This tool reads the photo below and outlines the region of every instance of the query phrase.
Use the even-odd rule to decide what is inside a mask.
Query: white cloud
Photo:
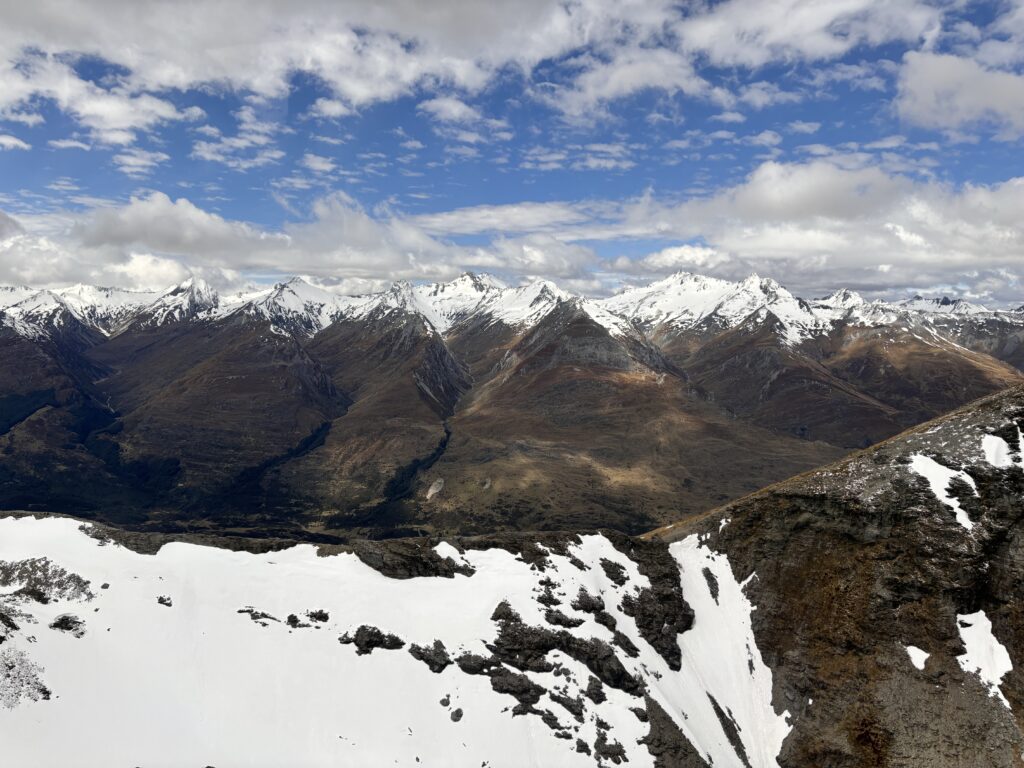
[[[180,110],[170,101],[147,93],[135,94],[123,82],[107,88],[80,78],[69,65],[57,59],[36,53],[0,60],[0,110],[8,110],[35,97],[50,99],[62,110],[72,115],[101,142],[112,144],[127,144],[134,141],[137,131],[145,131],[165,122],[200,119],[203,113],[197,106]]]
[[[91,150],[91,146],[84,142],[73,139],[48,140],[48,145],[56,149],[78,149],[86,151]]]
[[[713,87],[697,73],[690,58],[671,49],[632,47],[616,49],[607,59],[584,59],[581,70],[568,87],[549,85],[546,90],[537,90],[540,99],[572,120],[590,120],[606,113],[609,103],[651,89],[712,99],[724,105],[731,99],[724,90]]]
[[[187,200],[154,193],[120,206],[49,217],[21,217],[21,226],[0,223],[0,281],[43,283],[98,278],[139,286],[150,275],[179,275],[177,264],[213,275],[304,273],[330,280],[446,279],[467,268],[497,271],[509,276],[542,275],[608,290],[612,273],[651,277],[684,268],[735,278],[752,269],[778,278],[802,295],[812,296],[842,285],[880,295],[910,287],[928,291],[939,285],[992,302],[1020,301],[1024,277],[1024,177],[999,184],[956,187],[864,166],[843,165],[833,156],[796,163],[765,162],[736,185],[681,203],[658,199],[651,193],[623,201],[554,202],[472,207],[410,218],[386,209],[369,212],[340,192],[318,200],[309,219],[274,232],[207,212]],[[618,243],[653,241],[679,243],[638,257],[601,262],[593,252],[595,242],[614,252]],[[448,239],[470,236],[484,244],[468,247]]]
[[[84,221],[77,223],[72,234],[74,240],[90,250],[111,247],[123,251],[147,251],[176,256],[199,263],[214,262],[216,266],[227,266],[245,250],[256,252],[280,249],[288,243],[287,235],[267,233],[242,222],[233,222],[203,210],[187,199],[172,200],[164,193],[156,192],[146,197],[133,198],[123,207],[94,210]]]
[[[415,217],[412,221],[426,231],[434,234],[465,235],[506,232],[543,231],[553,227],[563,227],[586,222],[590,218],[587,212],[578,205],[567,203],[546,203],[525,202],[505,205],[483,205],[457,209],[446,212],[426,214]]]
[[[239,125],[235,136],[222,136],[219,130],[215,129],[216,133],[205,132],[212,140],[195,141],[191,155],[200,159],[223,164],[237,171],[244,171],[274,163],[283,158],[285,153],[276,147],[274,137],[282,128],[276,123],[261,119],[252,105],[246,105],[233,114]]]
[[[129,288],[159,290],[182,282],[193,274],[192,270],[176,259],[155,256],[151,254],[131,253],[125,262],[108,265],[104,271],[118,284]]]
[[[0,241],[23,233],[24,229],[20,223],[15,219],[0,210]]]
[[[480,112],[475,108],[454,97],[447,96],[435,98],[421,102],[417,108],[421,111],[426,113],[436,120],[447,123],[473,123],[483,118]]]
[[[318,98],[314,103],[310,111],[313,116],[331,119],[348,116],[353,114],[353,110],[341,101],[336,99]]]
[[[306,153],[303,157],[301,163],[304,167],[317,173],[329,173],[336,168],[334,161],[329,158],[311,153]]]
[[[778,0],[769,4],[759,0],[728,0],[711,6],[707,12],[694,14],[676,24],[676,29],[686,48],[704,55],[715,65],[758,67],[774,62],[814,61],[837,58],[862,45],[879,45],[892,41],[912,42],[929,39],[939,32],[942,13],[939,9],[919,0],[852,0],[811,3],[800,0]]]
[[[733,111],[727,111],[712,116],[709,120],[726,123],[742,123],[746,121],[746,117],[741,113]]]
[[[0,150],[10,150],[14,149],[21,150],[28,150],[32,147],[28,143],[12,135],[6,134],[0,134]]]
[[[815,134],[821,127],[821,122],[814,122],[798,120],[789,123],[789,128],[792,132],[802,134]]]
[[[956,136],[973,130],[986,129],[996,131],[997,138],[1014,139],[1024,135],[1024,76],[1008,72],[988,69],[972,59],[953,55],[918,52],[910,52],[905,55],[899,78],[899,90],[896,106],[900,116],[910,123],[943,131]]]
[[[776,146],[782,142],[782,138],[780,134],[772,130],[765,130],[757,134],[749,136],[744,139],[745,142],[755,146],[772,147]]]
[[[776,83],[764,81],[758,81],[753,83],[743,86],[738,97],[739,101],[757,110],[780,104],[793,103],[801,101],[803,97],[799,92],[782,90]]]
[[[620,256],[608,265],[617,272],[637,273],[649,275],[671,273],[679,271],[687,271],[705,274],[721,274],[725,268],[733,272],[737,271],[734,266],[739,260],[714,248],[701,245],[686,244],[679,246],[671,246],[639,258]],[[744,271],[745,267],[740,266],[738,272]]]
[[[113,160],[118,170],[129,176],[136,177],[143,177],[149,174],[159,165],[168,161],[171,157],[164,152],[143,150],[139,148],[131,147],[114,155]]]
[[[141,177],[147,175],[159,165],[168,161],[170,157],[165,153],[157,151],[148,151],[133,147],[116,154],[113,159],[119,171],[133,177]]]

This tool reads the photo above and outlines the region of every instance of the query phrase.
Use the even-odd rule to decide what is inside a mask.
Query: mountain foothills
[[[1024,586],[1024,387],[1015,387],[828,466],[637,539],[616,533],[511,533],[312,545],[187,533],[132,532],[62,516],[16,513],[0,518],[0,712],[4,721],[4,756],[16,766],[199,765],[421,765],[736,768],[1020,767],[1024,743],[1024,610],[1015,598]]]
[[[577,298],[545,280],[511,288],[490,277],[467,274],[449,283],[395,286],[377,295],[342,296],[295,279],[250,294],[220,295],[198,279],[152,294],[81,285],[59,290],[0,287],[0,508],[58,511],[156,531],[213,529],[241,534],[302,536],[323,541],[442,532],[477,533],[507,530],[594,530],[603,526],[634,534],[709,508],[874,443],[973,399],[1024,381],[1024,311],[992,311],[963,301],[914,299],[895,303],[867,301],[847,290],[811,302],[800,299],[772,280],[753,276],[739,283],[682,273],[605,299]]]

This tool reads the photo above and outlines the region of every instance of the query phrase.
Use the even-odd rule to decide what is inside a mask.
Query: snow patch
[[[910,469],[927,480],[932,491],[937,499],[954,510],[956,522],[966,530],[971,531],[974,525],[956,498],[949,493],[949,485],[952,480],[957,478],[968,484],[977,493],[976,483],[966,472],[951,469],[922,454],[914,454],[911,458]]]
[[[1009,710],[1010,706],[999,686],[1004,676],[1014,668],[1006,648],[993,635],[991,622],[982,609],[975,613],[957,616],[957,623],[960,636],[967,652],[956,658],[963,670],[970,674],[976,674],[989,691],[991,696],[996,696]]]
[[[426,492],[426,500],[429,500],[442,491],[445,483],[444,479],[440,478],[433,481]]]
[[[930,655],[929,653],[915,646],[910,645],[906,647],[906,650],[914,667],[920,670],[924,669],[926,661]]]

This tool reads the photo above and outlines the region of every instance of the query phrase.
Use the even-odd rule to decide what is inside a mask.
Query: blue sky
[[[15,10],[0,50],[0,281],[47,285],[82,281],[153,287],[197,274],[225,287],[301,273],[340,290],[370,290],[395,279],[446,279],[465,269],[494,272],[511,281],[547,276],[574,290],[598,294],[683,269],[734,278],[756,271],[776,277],[807,296],[847,285],[873,295],[953,293],[997,304],[1024,300],[1024,167],[1024,5],[1018,2],[966,3],[882,0],[679,3],[529,0],[515,8],[439,0],[428,7],[404,0],[370,4],[225,2],[194,4],[47,1]]]

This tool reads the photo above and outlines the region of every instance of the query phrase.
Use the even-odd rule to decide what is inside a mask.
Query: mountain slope
[[[1024,620],[1017,599],[1024,584],[1024,543],[1020,535],[1024,490],[1021,430],[1024,425],[1024,390],[1018,387],[975,403],[832,466],[773,486],[701,518],[659,530],[653,538],[668,542],[698,537],[727,556],[738,574],[757,573],[746,592],[756,606],[752,626],[766,662],[773,671],[777,702],[794,714],[795,726],[781,752],[781,765],[1018,765],[1024,740],[1019,714],[1024,706]]]
[[[54,291],[0,290],[0,326],[11,341],[0,353],[12,372],[0,395],[16,422],[48,406],[18,431],[36,430],[9,443],[6,481],[0,485],[0,508],[40,505],[163,529],[200,521],[236,532],[282,531],[332,537],[606,526],[633,533],[694,513],[877,441],[979,396],[1024,380],[1017,368],[1024,316],[948,301],[868,302],[848,290],[806,302],[773,281],[755,276],[736,283],[682,273],[607,299],[581,299],[543,280],[512,288],[491,277],[466,274],[446,284],[396,284],[382,293],[345,297],[298,278],[237,295],[221,295],[198,279],[152,294],[82,286]],[[59,400],[48,369],[30,366],[18,378],[19,357],[48,359],[80,394]],[[110,504],[101,505],[90,490],[92,475],[102,476]],[[34,465],[60,468],[46,493]]]
[[[1024,388],[1013,388],[831,465],[636,540],[616,534],[536,534],[355,543],[345,548],[233,539],[230,550],[211,547],[206,537],[130,533],[58,517],[0,517],[0,729],[8,757],[22,766],[140,764],[406,765],[744,767],[894,768],[902,766],[1018,767],[1024,743],[1019,714],[1024,706],[1024,614],[1017,599],[1024,581],[1024,539],[1018,534],[1024,507]],[[104,726],[118,722],[118,739]]]

